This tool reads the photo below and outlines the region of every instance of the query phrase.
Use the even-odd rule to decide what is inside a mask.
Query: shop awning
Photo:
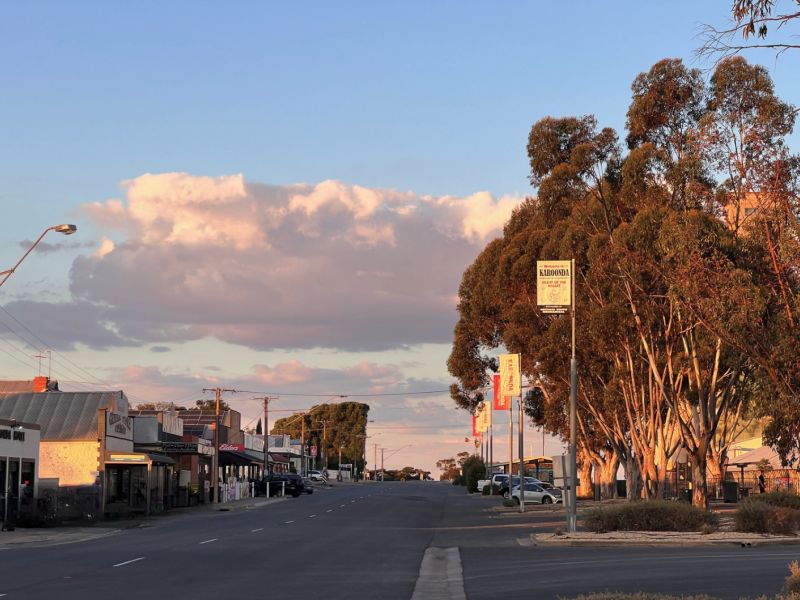
[[[269,460],[276,463],[280,463],[289,464],[290,460],[288,456],[280,454],[274,453],[269,453]]]
[[[242,466],[254,464],[263,464],[263,459],[259,460],[252,457],[243,452],[228,450],[220,450],[220,465],[224,466],[229,465],[238,466]]]

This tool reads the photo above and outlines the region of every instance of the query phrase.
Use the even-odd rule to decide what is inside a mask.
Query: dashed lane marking
[[[344,508],[345,506],[343,503],[341,506],[340,504],[340,508]]]
[[[252,529],[251,532],[253,533],[261,531],[263,531],[263,528],[258,528],[256,529]]]
[[[333,509],[329,509],[325,512],[329,513],[333,512]]]
[[[314,518],[318,515],[314,514],[313,515],[309,515],[308,519],[309,518]]]
[[[294,520],[288,520],[290,521],[286,521],[285,524],[289,524],[294,523]]]
[[[200,542],[199,544],[201,545],[217,541],[219,539],[217,538],[213,538]]]
[[[119,567],[127,565],[135,562],[140,561],[145,559],[145,557],[139,557],[134,559],[133,559],[119,563],[113,565],[113,567]]]

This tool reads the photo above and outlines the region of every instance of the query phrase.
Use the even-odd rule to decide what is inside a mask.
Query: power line
[[[286,396],[293,397],[312,397],[339,398],[343,399],[357,397],[367,398],[374,397],[390,397],[420,395],[428,395],[449,393],[449,390],[434,390],[410,392],[371,393],[345,393],[347,394],[333,393],[324,394],[316,393],[281,392],[269,391],[271,392],[234,389],[233,393],[246,393],[264,395]]]

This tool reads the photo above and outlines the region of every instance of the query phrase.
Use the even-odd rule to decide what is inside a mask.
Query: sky
[[[5,3],[0,11],[0,268],[10,268],[45,228],[62,222],[76,223],[79,232],[68,238],[51,232],[0,291],[0,378],[28,379],[40,372],[36,355],[49,347],[53,361],[41,364],[64,389],[124,389],[132,403],[166,401],[190,404],[215,386],[281,396],[271,404],[274,419],[344,394],[371,404],[367,460],[375,444],[386,449],[386,468],[413,466],[435,471],[435,461],[469,450],[470,415],[455,408],[446,391],[452,380],[446,370],[461,275],[531,189],[525,148],[531,124],[545,116],[595,114],[600,125],[615,127],[622,138],[632,79],[664,57],[682,58],[690,67],[712,68],[696,57],[702,23],[725,25],[730,2],[460,2],[451,2],[73,2]],[[769,68],[780,97],[800,105],[799,54],[749,53],[744,56]],[[225,397],[249,424],[260,416],[258,393],[236,393]],[[562,445],[526,425],[526,452],[559,454]],[[498,419],[495,456],[507,455],[505,420]]]

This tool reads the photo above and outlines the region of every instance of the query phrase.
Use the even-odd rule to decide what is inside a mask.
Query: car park
[[[526,483],[525,487],[524,500],[525,504],[532,503],[549,504],[562,503],[563,499],[561,489],[557,488],[546,489],[537,483]],[[513,488],[512,495],[513,500],[518,504],[520,504],[522,496],[519,485]]]

